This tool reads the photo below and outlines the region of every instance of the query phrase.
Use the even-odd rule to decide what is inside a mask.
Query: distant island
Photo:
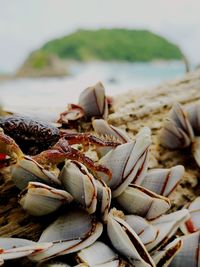
[[[140,62],[147,62],[155,60],[182,60],[184,56],[179,47],[160,36],[149,31],[145,30],[117,29],[102,29],[98,30],[79,30],[69,35],[48,42],[39,49],[31,53],[18,72],[17,75],[22,76],[61,76],[67,74],[67,66],[63,62],[70,61],[80,61],[84,62],[93,61],[117,61]]]

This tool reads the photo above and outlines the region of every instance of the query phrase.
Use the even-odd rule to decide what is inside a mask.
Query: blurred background
[[[132,90],[136,92],[143,90],[151,90],[162,82],[180,78],[184,75],[186,71],[198,68],[200,61],[200,18],[199,14],[200,6],[200,0],[154,0],[148,1],[142,0],[24,0],[6,1],[0,0],[0,98],[1,104],[6,110],[49,118],[54,114],[63,110],[67,103],[77,103],[79,94],[82,90],[98,81],[102,81],[106,89],[106,95],[116,95]]]

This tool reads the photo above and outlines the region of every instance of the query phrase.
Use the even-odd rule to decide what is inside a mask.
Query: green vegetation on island
[[[111,60],[122,61],[149,61],[157,59],[168,60],[174,59],[179,61],[182,57],[182,52],[177,46],[168,41],[164,38],[153,33],[145,30],[114,29],[102,29],[94,31],[88,30],[80,30],[67,36],[47,42],[41,49],[43,51],[54,54],[64,59],[73,59],[81,61],[103,60],[107,61]]]
[[[149,31],[145,30],[117,29],[101,29],[99,30],[79,30],[69,35],[48,42],[41,48],[31,53],[23,65],[18,72],[18,76],[57,76],[66,75],[66,63],[64,68],[63,64],[66,60],[87,61],[118,61],[141,62],[146,62],[154,60],[182,60],[183,55],[179,47],[164,38]]]

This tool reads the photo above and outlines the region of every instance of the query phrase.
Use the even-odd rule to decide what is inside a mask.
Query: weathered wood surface
[[[169,150],[159,145],[159,132],[168,113],[173,103],[178,102],[185,106],[193,105],[199,101],[200,103],[200,70],[187,74],[183,79],[167,83],[158,87],[154,90],[136,95],[132,91],[120,97],[117,97],[115,107],[116,111],[109,116],[109,122],[127,131],[131,135],[135,135],[141,127],[148,126],[151,130],[153,143],[151,147],[152,154],[149,168],[160,168],[162,167],[167,168],[179,164],[181,164],[185,166],[186,171],[181,183],[175,192],[171,195],[171,199],[174,205],[178,208],[182,206],[189,201],[194,199],[196,195],[200,195],[200,170],[194,160],[191,153],[191,149],[189,148],[182,150]]]
[[[172,196],[172,200],[175,208],[180,207],[200,194],[199,178],[200,174],[200,170],[197,166],[191,154],[189,149],[178,151],[171,151],[163,148],[159,145],[158,138],[158,133],[171,106],[174,101],[178,101],[184,105],[190,105],[200,100],[200,71],[195,72],[187,75],[181,80],[165,84],[147,93],[137,94],[131,92],[116,99],[115,104],[116,111],[109,116],[109,122],[126,130],[132,135],[135,135],[142,126],[147,126],[151,128],[153,142],[152,149],[152,154],[150,162],[150,168],[169,167],[179,164],[184,164],[186,171],[184,178],[176,191]],[[42,230],[49,222],[53,218],[42,218],[38,219],[28,215],[22,210],[17,201],[18,190],[13,184],[9,177],[8,173],[0,174],[0,236],[6,236],[19,237],[37,240]],[[16,263],[19,265],[19,261]]]

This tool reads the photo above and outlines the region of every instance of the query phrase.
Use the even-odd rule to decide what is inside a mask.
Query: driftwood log
[[[147,126],[151,128],[153,143],[151,148],[152,154],[150,162],[150,168],[167,168],[179,164],[184,164],[186,171],[181,183],[171,197],[173,203],[172,208],[176,209],[181,207],[188,202],[194,199],[200,192],[199,180],[200,178],[200,170],[196,164],[189,150],[175,151],[168,150],[159,145],[158,138],[158,134],[170,108],[175,101],[179,102],[184,106],[193,104],[200,100],[200,71],[187,74],[183,79],[162,85],[157,88],[144,93],[138,93],[130,92],[115,99],[114,112],[109,117],[109,122],[116,126],[126,130],[130,135],[134,136],[142,126]],[[33,240],[37,240],[42,230],[48,225],[50,221],[54,219],[52,215],[50,218],[37,218],[27,215],[18,204],[17,197],[19,191],[14,185],[9,176],[9,170],[0,173],[0,236],[27,238]],[[33,266],[31,262],[15,260],[17,266]],[[12,266],[15,264],[7,262],[5,266]]]
[[[109,118],[109,122],[114,125],[123,128],[131,135],[135,135],[142,126],[147,126],[151,129],[152,133],[151,159],[149,168],[168,168],[180,164],[184,165],[186,171],[181,183],[170,197],[172,202],[172,208],[177,209],[181,207],[193,199],[200,194],[200,169],[197,165],[191,153],[191,148],[180,150],[169,150],[159,145],[159,132],[174,102],[178,102],[185,106],[192,105],[200,101],[200,70],[186,75],[182,79],[164,84],[151,91],[135,95],[132,91],[127,94],[117,98],[115,110],[116,110]]]

